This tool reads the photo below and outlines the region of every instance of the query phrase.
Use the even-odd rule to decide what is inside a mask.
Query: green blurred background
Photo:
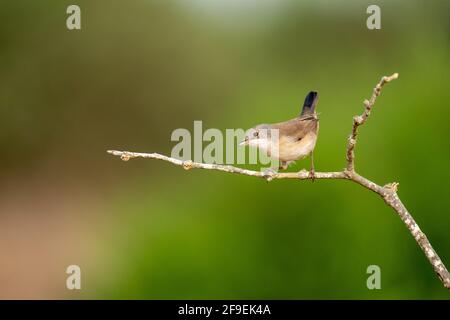
[[[185,171],[168,163],[151,160],[122,161],[105,153],[109,149],[170,153],[175,143],[169,140],[174,128],[192,129],[194,120],[203,120],[203,128],[248,128],[258,123],[282,121],[297,115],[308,90],[320,91],[321,129],[315,155],[316,171],[341,170],[345,165],[345,149],[353,115],[363,112],[363,102],[381,76],[398,72],[401,76],[384,89],[366,126],[362,128],[357,151],[357,171],[380,184],[400,181],[399,194],[445,263],[450,266],[449,128],[448,117],[450,54],[449,1],[228,1],[224,0],[146,1],[1,1],[0,14],[0,298],[120,298],[201,299],[234,298],[263,299],[355,298],[370,299],[446,298],[450,297],[400,219],[378,196],[348,181],[265,181],[254,178],[208,171]],[[79,264],[82,271],[82,291],[69,291],[65,287],[67,265]],[[69,31],[66,27],[66,7],[72,3],[81,6],[82,31]],[[382,30],[368,30],[366,8],[370,3],[381,6]],[[381,290],[366,289],[366,267],[373,264],[381,266]],[[307,159],[289,168],[293,171],[310,166]]]

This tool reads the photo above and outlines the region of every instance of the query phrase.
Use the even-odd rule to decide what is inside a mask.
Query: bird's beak
[[[244,140],[239,143],[239,146],[244,146],[248,145],[248,138],[247,136]]]

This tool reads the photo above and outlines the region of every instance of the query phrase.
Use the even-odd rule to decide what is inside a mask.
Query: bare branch
[[[267,180],[280,179],[298,179],[302,180],[311,179],[311,176],[309,172],[305,170],[301,170],[300,172],[287,172],[283,173],[271,171],[256,171],[244,169],[228,165],[211,164],[194,162],[190,160],[185,161],[169,157],[156,153],[141,153],[125,151],[108,150],[107,152],[116,156],[120,156],[123,161],[127,161],[134,158],[148,158],[166,161],[176,165],[181,166],[186,170],[197,169],[216,170],[225,172],[245,175],[263,178]],[[347,175],[343,172],[315,172],[315,179],[348,179]]]
[[[332,172],[315,172],[314,179],[342,179],[352,181],[376,193],[385,201],[387,205],[394,209],[408,229],[432,266],[445,288],[450,289],[450,274],[425,235],[399,198],[397,193],[398,183],[391,183],[384,186],[381,186],[369,180],[355,172],[354,165],[354,149],[357,141],[358,127],[365,123],[382,88],[387,83],[398,78],[398,74],[396,73],[388,77],[383,77],[373,90],[372,98],[364,101],[365,109],[362,115],[354,117],[352,131],[347,148],[347,167],[344,171]],[[134,158],[146,158],[162,160],[182,167],[187,170],[194,169],[198,169],[215,170],[219,171],[263,178],[269,181],[276,179],[293,179],[306,180],[312,178],[309,172],[303,169],[299,172],[288,172],[282,173],[270,171],[254,171],[227,165],[200,163],[194,162],[190,160],[185,161],[169,157],[156,153],[141,153],[125,151],[108,150],[107,152],[115,156],[119,156],[124,162]]]
[[[355,159],[354,151],[357,141],[358,127],[364,124],[369,116],[373,106],[376,102],[376,98],[380,95],[382,89],[385,84],[393,80],[398,78],[398,73],[394,73],[393,75],[389,76],[384,76],[380,81],[375,87],[372,94],[370,100],[365,100],[364,103],[365,108],[363,114],[359,116],[355,116],[353,119],[353,123],[352,132],[348,140],[347,153],[347,171],[354,171],[354,157]]]
[[[385,202],[395,210],[410,232],[424,253],[434,270],[445,287],[450,291],[450,275],[447,269],[424,233],[420,228],[412,216],[401,201],[396,192],[397,191],[391,191],[385,186],[384,188],[385,192],[383,196]]]

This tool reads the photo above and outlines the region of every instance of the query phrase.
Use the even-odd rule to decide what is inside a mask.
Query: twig
[[[398,74],[396,73],[388,77],[384,76],[374,89],[370,100],[364,100],[365,109],[362,115],[354,117],[352,131],[348,143],[346,155],[347,161],[347,165],[345,171],[331,172],[315,172],[314,179],[342,179],[352,181],[378,194],[385,202],[389,206],[395,210],[410,232],[424,253],[429,262],[445,287],[450,291],[450,274],[425,235],[399,198],[397,193],[398,183],[391,183],[381,186],[359,175],[355,170],[355,156],[354,151],[357,140],[358,128],[366,122],[381,90],[386,83],[398,78]],[[200,163],[194,162],[190,160],[185,161],[169,157],[156,153],[141,153],[124,151],[108,150],[107,152],[116,156],[120,156],[122,160],[127,161],[133,158],[148,158],[166,161],[182,167],[187,170],[196,169],[216,170],[225,172],[245,175],[263,178],[269,181],[276,179],[297,179],[304,180],[311,179],[310,173],[304,169],[299,172],[293,172],[281,173],[269,171],[265,172],[249,170],[227,165]]]
[[[352,132],[350,136],[348,141],[347,152],[347,171],[354,171],[354,157],[355,159],[354,150],[357,141],[358,127],[364,124],[369,116],[373,106],[376,102],[376,98],[380,95],[382,87],[387,83],[393,80],[398,78],[398,73],[394,73],[394,74],[390,76],[386,76],[382,77],[381,81],[377,84],[373,90],[373,93],[370,100],[364,100],[364,104],[365,108],[362,115],[353,117],[353,125]]]

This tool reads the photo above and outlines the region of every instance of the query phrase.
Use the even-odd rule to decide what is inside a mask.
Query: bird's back
[[[274,124],[272,126],[273,129],[278,129],[280,137],[284,136],[288,136],[293,138],[293,140],[299,140],[303,138],[308,133],[312,132],[317,134],[318,130],[318,119],[313,115],[306,116],[301,116],[287,121]]]

